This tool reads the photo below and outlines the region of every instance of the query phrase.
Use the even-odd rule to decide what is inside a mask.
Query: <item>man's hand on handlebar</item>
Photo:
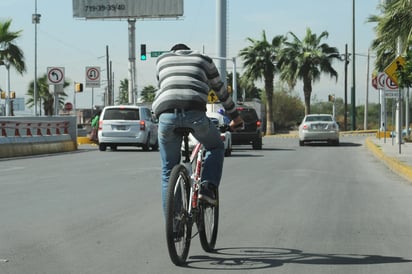
[[[239,116],[237,118],[231,121],[229,125],[231,130],[231,131],[235,131],[244,129],[244,123],[243,119]]]

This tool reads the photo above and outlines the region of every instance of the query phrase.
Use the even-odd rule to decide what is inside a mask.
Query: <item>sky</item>
[[[120,80],[128,79],[128,23],[124,20],[86,20],[73,17],[72,0],[37,0],[37,13],[41,14],[41,21],[37,26],[37,77],[47,74],[47,67],[65,67],[65,80],[71,82],[85,82],[85,69],[90,66],[100,67],[102,71],[102,81],[106,80],[106,46],[108,46],[115,84],[114,91],[117,99]],[[227,0],[227,57],[236,57],[237,71],[242,74],[242,60],[238,55],[240,50],[250,45],[246,38],[261,39],[263,30],[270,40],[277,35],[287,35],[290,31],[302,39],[308,27],[319,36],[324,30],[329,33],[328,38],[322,41],[336,48],[344,55],[346,43],[350,54],[352,51],[352,0],[290,0],[286,1],[272,0],[257,0],[253,1]],[[216,56],[217,49],[216,18],[216,5],[218,0],[184,0],[184,15],[178,19],[168,19],[136,20],[136,55],[137,85],[139,90],[148,85],[157,85],[155,73],[155,58],[148,56],[148,60],[142,61],[138,58],[141,44],[147,44],[147,52],[169,50],[175,43],[184,43],[211,56]],[[12,67],[10,71],[10,89],[16,92],[16,97],[25,97],[30,82],[35,78],[35,26],[32,22],[32,15],[35,11],[35,0],[0,0],[0,21],[12,19],[11,31],[22,31],[21,36],[15,43],[23,50],[27,71],[22,75],[16,73]],[[368,102],[378,102],[378,93],[367,80],[368,62],[368,50],[375,35],[374,29],[375,25],[366,21],[369,16],[380,14],[378,7],[381,0],[355,0],[355,63],[356,67],[355,98],[357,106],[365,104],[366,91],[369,90]],[[338,73],[338,80],[332,79],[327,75],[322,75],[320,81],[313,84],[312,100],[327,101],[328,94],[333,94],[338,98],[344,98],[344,62],[334,62],[333,66]],[[86,88],[84,92],[76,95],[76,103],[79,108],[92,107],[92,88]],[[93,88],[93,104],[102,105],[105,85],[103,81],[101,88]],[[4,66],[0,66],[0,87],[5,90],[7,86],[7,72]],[[352,70],[352,58],[348,68],[348,102],[351,102]],[[65,90],[68,95],[66,102],[73,102],[73,84]],[[302,84],[298,83],[293,93],[303,98]],[[369,65],[370,75],[373,70],[374,58],[371,53]],[[228,62],[226,70],[232,70],[232,65]],[[260,87],[264,86],[260,83],[256,83]]]

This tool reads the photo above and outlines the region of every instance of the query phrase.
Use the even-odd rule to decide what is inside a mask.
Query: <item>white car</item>
[[[221,114],[214,112],[207,112],[206,114],[221,132],[221,138],[224,144],[225,152],[225,156],[230,156],[232,152],[232,140],[230,131],[226,130],[227,126],[225,126],[224,119],[224,118]],[[191,151],[193,148],[198,142],[198,140],[191,134],[189,134],[189,150]],[[182,142],[182,148],[181,146],[182,151],[184,150],[184,146]]]
[[[133,146],[142,147],[146,152],[150,147],[153,150],[158,150],[157,125],[151,111],[148,107],[127,105],[128,106],[108,106],[103,109],[99,119],[98,137],[99,149],[101,151],[105,151],[108,146],[112,150],[116,150],[118,146]]]
[[[303,147],[306,142],[312,142],[325,141],[331,144],[335,145],[339,145],[339,126],[334,119],[332,115],[326,114],[311,114],[305,116],[302,122],[299,126],[299,145]]]

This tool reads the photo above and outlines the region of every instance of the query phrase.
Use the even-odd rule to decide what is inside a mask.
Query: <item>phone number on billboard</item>
[[[86,5],[85,7],[85,11],[88,12],[96,12],[109,11],[113,11],[126,10],[126,6],[123,4],[110,4],[108,5]]]

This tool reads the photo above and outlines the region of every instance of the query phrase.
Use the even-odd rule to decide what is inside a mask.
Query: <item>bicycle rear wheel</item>
[[[199,235],[200,240],[202,248],[207,252],[213,252],[215,247],[218,231],[219,207],[219,195],[218,190],[216,187],[215,192],[217,202],[215,206],[207,203],[202,203],[200,206],[200,217],[198,225]]]
[[[170,175],[167,195],[166,210],[166,232],[167,244],[170,258],[175,265],[183,265],[186,261],[188,254],[190,245],[192,225],[188,212],[190,191],[191,184],[186,169],[183,165],[176,165],[172,170]]]

